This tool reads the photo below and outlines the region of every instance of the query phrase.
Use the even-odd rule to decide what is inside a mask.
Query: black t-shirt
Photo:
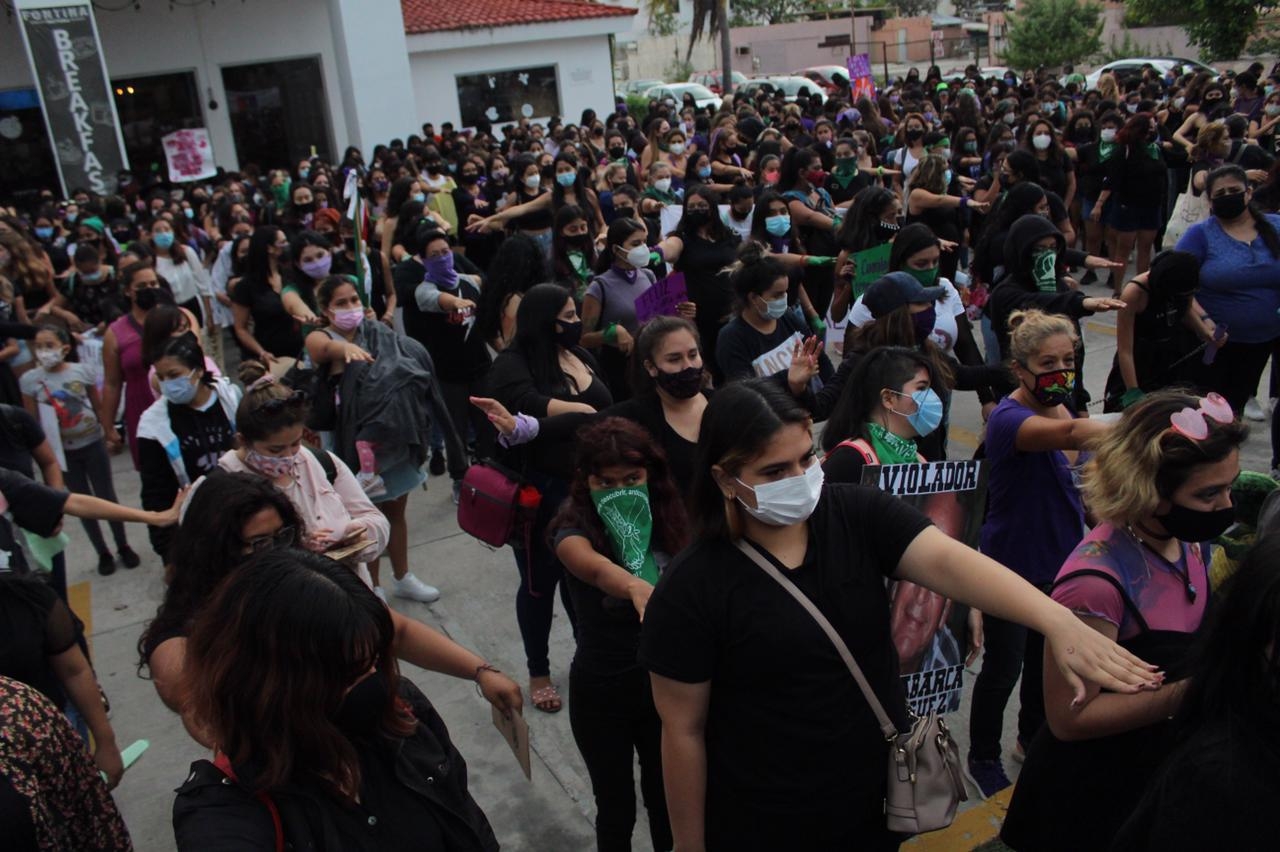
[[[775,329],[767,334],[761,332],[737,315],[721,331],[716,341],[715,356],[718,366],[727,381],[755,378],[753,363],[757,358],[776,349],[797,333],[806,338],[811,331],[789,310],[776,321]],[[830,379],[835,370],[826,355],[822,353],[819,358],[819,375],[823,382]]]
[[[836,446],[823,459],[824,482],[832,484],[842,483],[851,484],[861,484],[863,470],[867,464],[866,458],[860,450],[852,447],[844,446]]]
[[[41,692],[60,708],[65,704],[65,695],[59,679],[49,664],[49,658],[62,653],[76,644],[80,629],[74,616],[52,588],[37,580],[6,575],[0,578],[0,675],[28,684]]]
[[[66,492],[57,490],[36,482],[31,478],[6,467],[0,467],[0,491],[8,505],[8,514],[17,525],[39,536],[49,537],[62,519],[66,502],[70,495]],[[0,515],[0,561],[8,554],[8,568],[15,573],[23,573],[28,566],[23,550],[16,543],[16,531],[7,516]]]
[[[1045,160],[1039,160],[1039,185],[1043,188],[1053,192],[1060,196],[1065,197],[1067,190],[1067,176],[1075,171],[1075,165],[1066,153],[1062,152],[1056,158],[1051,152]]]
[[[9,405],[0,405],[0,466],[30,478],[34,478],[35,470],[33,451],[43,443],[46,437],[40,425],[31,414],[21,407]]]
[[[274,356],[296,358],[302,350],[303,340],[296,323],[283,306],[281,295],[265,284],[257,286],[247,276],[239,280],[230,297],[236,304],[249,308],[253,323],[253,336],[264,349]],[[241,347],[245,357],[256,357],[257,353],[246,351]]]
[[[824,187],[832,198],[833,203],[838,205],[853,198],[863,189],[878,183],[878,177],[874,171],[859,169],[857,173],[848,181],[847,185],[842,185],[835,175],[829,175],[825,182]]]
[[[640,664],[654,674],[685,683],[711,682],[711,696],[706,728],[708,844],[725,849],[776,848],[762,845],[793,831],[792,848],[837,848],[796,842],[794,836],[883,838],[886,744],[872,712],[833,645],[805,610],[779,585],[725,539],[700,540],[677,556],[659,583],[647,607],[641,637]],[[906,708],[888,623],[890,615],[886,584],[909,544],[930,524],[917,510],[873,487],[829,485],[809,521],[809,548],[799,569],[778,568],[814,602],[841,635],[887,710],[903,725]]]

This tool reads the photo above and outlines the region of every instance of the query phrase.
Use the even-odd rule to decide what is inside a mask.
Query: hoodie
[[[1083,306],[1085,295],[1077,290],[1068,289],[1062,282],[1066,240],[1049,219],[1031,213],[1017,219],[1009,230],[1004,246],[1005,274],[991,291],[988,311],[999,342],[1001,356],[1004,361],[1010,358],[1008,320],[1013,311],[1034,308],[1052,314],[1065,315],[1074,321],[1091,314]],[[1037,241],[1049,236],[1055,237],[1057,255],[1056,272],[1058,279],[1055,292],[1041,292],[1037,287],[1033,272],[1033,255]]]

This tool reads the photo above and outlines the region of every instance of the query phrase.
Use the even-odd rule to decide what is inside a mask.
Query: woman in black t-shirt
[[[272,226],[258,228],[251,237],[245,272],[231,295],[235,334],[241,348],[243,358],[259,358],[271,364],[282,358],[297,359],[304,343],[299,328],[284,306],[282,296],[286,272],[290,264],[290,245],[284,231]]]
[[[1054,658],[1081,698],[1086,679],[1126,693],[1159,684],[1161,676],[1004,568],[929,526],[927,518],[887,493],[857,486],[822,487],[822,470],[815,457],[809,416],[785,391],[766,382],[752,381],[723,387],[709,403],[701,430],[693,491],[695,544],[677,557],[659,583],[646,608],[639,660],[652,674],[654,699],[663,723],[664,774],[676,848],[693,850],[896,849],[901,839],[886,830],[884,813],[886,744],[874,716],[837,653],[815,622],[736,546],[753,546],[814,601],[839,632],[883,702],[903,726],[905,711],[890,633],[886,579],[905,580],[1045,632]]]
[[[568,572],[566,580],[578,616],[576,653],[570,670],[570,719],[574,737],[589,771],[598,812],[595,823],[599,850],[629,849],[635,817],[633,750],[639,754],[641,785],[654,850],[671,849],[673,842],[664,797],[660,753],[661,724],[653,703],[648,677],[636,661],[642,617],[661,568],[687,543],[687,523],[683,505],[663,455],[642,426],[622,418],[606,418],[578,432],[577,465],[569,496],[550,528],[557,554]]]

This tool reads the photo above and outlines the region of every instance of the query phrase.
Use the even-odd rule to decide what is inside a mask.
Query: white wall
[[[188,8],[152,2],[143,5],[143,11],[95,12],[109,75],[115,77],[194,71],[217,163],[231,169],[237,165],[220,66],[320,56],[336,157],[350,141],[326,0],[254,0],[246,3],[232,2]],[[16,18],[0,19],[0,90],[34,87]],[[208,110],[209,86],[220,107],[214,111]],[[403,51],[403,40],[386,47]]]
[[[566,120],[576,123],[584,109],[591,108],[604,115],[611,111],[614,95],[610,49],[607,35],[586,35],[574,37],[411,52],[409,59],[413,85],[416,95],[416,115],[405,116],[406,132],[415,132],[423,121],[432,121],[437,127],[446,120],[460,127],[461,117],[455,75],[514,69],[549,64],[556,65],[562,113]],[[415,37],[411,36],[408,41],[412,50]]]

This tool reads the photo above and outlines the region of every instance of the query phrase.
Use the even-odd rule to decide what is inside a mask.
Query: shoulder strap
[[[1143,633],[1149,632],[1150,628],[1139,610],[1118,580],[1112,575],[1098,569],[1081,569],[1065,575],[1055,580],[1053,584],[1053,588],[1069,580],[1086,576],[1102,579],[1114,587],[1121,597],[1124,607],[1135,620]]]
[[[830,623],[807,596],[782,574],[752,545],[752,544],[740,538],[735,546],[773,579],[805,609],[832,642],[871,708],[886,739],[891,740],[898,735],[897,727],[891,720],[854,659],[846,644]]]
[[[272,797],[265,791],[259,791],[255,795],[267,808],[271,816],[275,832],[275,852],[284,852],[285,846],[285,841],[282,820],[278,809]],[[239,780],[235,773],[228,756],[218,751],[213,762],[214,766],[218,769],[234,783],[239,784]]]
[[[858,439],[842,441],[835,446],[832,451],[842,447],[851,449],[861,454],[865,464],[872,465],[879,464],[879,460],[874,451],[864,439]]]
[[[337,476],[337,469],[330,454],[326,451],[322,449],[317,449],[308,445],[303,446],[314,456],[321,466],[324,471],[327,480],[331,485],[334,484]]]
[[[1239,164],[1245,150],[1245,142],[1242,140],[1237,140],[1235,149],[1229,158],[1228,162],[1232,164]]]

